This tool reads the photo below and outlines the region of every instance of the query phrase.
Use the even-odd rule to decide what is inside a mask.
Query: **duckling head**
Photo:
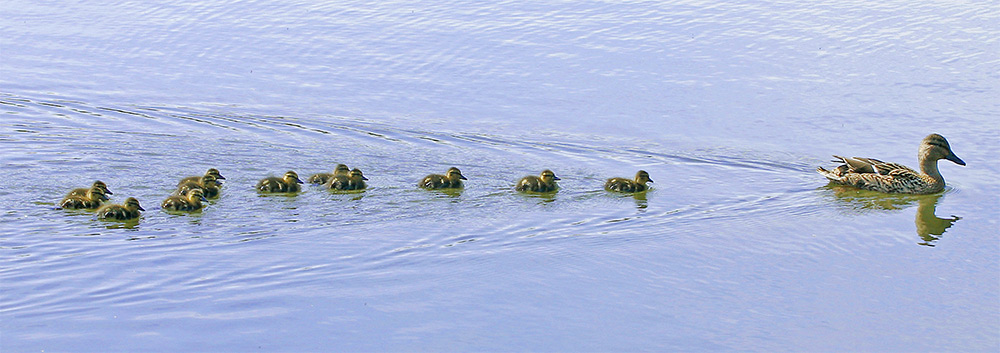
[[[550,170],[546,169],[540,175],[541,180],[547,183],[553,183],[551,182],[558,180],[562,180],[554,174],[555,173]]]
[[[938,134],[931,134],[924,138],[919,149],[919,160],[933,160],[946,159],[960,165],[964,166],[967,164],[956,155],[952,151],[949,143],[944,137]]]
[[[207,202],[207,200],[204,196],[204,192],[200,189],[192,189],[188,191],[187,196],[189,200],[199,200],[205,202]]]
[[[205,175],[201,177],[201,181],[202,185],[206,185],[205,186],[214,184],[218,186],[223,184],[218,180],[217,181],[218,178],[212,175],[208,174]]]
[[[635,181],[642,184],[649,182],[653,182],[653,180],[652,180],[647,172],[643,170],[639,170],[636,175],[635,177]]]
[[[290,184],[293,183],[303,184],[303,182],[294,171],[289,171],[284,174],[284,178],[283,179]]]
[[[351,170],[350,175],[353,178],[359,178],[362,180],[369,180],[363,174],[361,170],[357,168],[353,168],[355,169]]]
[[[100,188],[105,194],[109,195],[113,195],[114,194],[110,191],[105,183],[99,180],[97,180],[92,184],[92,188]]]
[[[351,171],[349,167],[344,164],[338,164],[335,168],[333,172],[334,175],[350,175]]]
[[[468,180],[467,178],[463,176],[459,169],[455,167],[451,167],[447,172],[447,175],[449,179],[454,180],[458,179],[463,180]]]
[[[143,211],[145,211],[141,206],[136,198],[132,197],[128,197],[125,201],[123,205],[128,208]]]
[[[87,191],[87,197],[93,200],[97,200],[106,201],[111,199],[107,196],[108,192],[104,189],[95,185]]]
[[[206,176],[210,175],[214,177],[215,177],[215,179],[225,180],[226,178],[222,176],[219,170],[215,168],[211,168],[207,170],[206,175]]]

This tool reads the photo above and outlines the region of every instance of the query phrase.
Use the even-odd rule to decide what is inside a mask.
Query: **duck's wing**
[[[882,175],[888,175],[894,171],[898,170],[902,170],[914,173],[916,173],[914,170],[908,167],[901,164],[896,163],[886,162],[872,158],[854,157],[854,160],[862,161],[872,166],[875,172]]]

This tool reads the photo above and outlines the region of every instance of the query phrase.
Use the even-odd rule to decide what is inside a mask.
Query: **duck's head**
[[[201,184],[204,185],[222,185],[222,183],[214,176],[209,174],[205,174],[201,179]]]
[[[92,184],[92,188],[100,188],[105,194],[109,195],[113,195],[114,194],[110,191],[105,183],[99,180],[97,180]]]
[[[219,170],[215,168],[212,168],[208,169],[205,175],[208,176],[212,176],[216,179],[223,180],[227,179],[226,178],[222,176]]]
[[[653,180],[652,180],[647,172],[643,170],[639,170],[636,174],[635,179],[636,182],[641,183],[653,182]]]
[[[541,180],[547,183],[550,183],[557,180],[562,180],[554,174],[555,173],[550,170],[546,169],[540,175]]]
[[[187,196],[189,200],[196,200],[207,201],[207,200],[204,196],[204,192],[200,189],[192,189],[188,191]]]
[[[349,167],[344,164],[338,164],[335,168],[333,172],[333,175],[350,175],[351,171]]]
[[[110,198],[107,194],[104,189],[97,186],[94,186],[87,191],[87,197],[93,200],[99,200],[106,201],[110,199]]]
[[[944,137],[938,134],[931,134],[924,138],[921,144],[918,157],[922,160],[927,159],[935,160],[946,159],[960,165],[964,166],[967,164],[956,155],[952,151],[949,143]]]
[[[125,201],[123,205],[127,208],[132,209],[143,211],[145,211],[141,206],[136,198],[132,197],[128,197]]]
[[[285,173],[283,178],[286,182],[291,183],[295,182],[293,183],[303,184],[303,182],[294,171],[289,171]]]
[[[361,170],[357,168],[353,168],[355,169],[351,170],[350,175],[353,178],[358,178],[362,180],[369,180],[363,174]]]
[[[447,176],[448,178],[453,180],[458,179],[463,180],[467,180],[467,178],[463,176],[460,170],[459,169],[455,167],[451,167],[447,172]]]

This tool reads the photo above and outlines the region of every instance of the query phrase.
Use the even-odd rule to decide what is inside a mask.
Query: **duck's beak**
[[[654,182],[651,178],[647,178],[647,181],[651,183]]]
[[[296,179],[296,183],[302,184],[304,183],[301,179],[297,178]]]
[[[964,166],[966,165],[966,163],[956,155],[954,153],[950,153],[946,158],[946,159],[955,163],[959,165]]]
[[[562,180],[557,176],[553,176],[553,180]]]
[[[227,179],[223,176],[219,175],[219,176],[215,178],[217,179],[223,180]]]
[[[364,180],[369,180],[367,177],[363,176],[361,176],[361,179]]]
[[[462,175],[460,175],[460,179],[463,180],[468,180],[467,178]]]
[[[110,197],[105,194],[100,197],[105,201],[110,200]]]
[[[200,199],[201,201],[205,202],[209,201],[203,196],[201,196]]]
[[[105,190],[105,194],[109,195],[113,195],[113,192],[109,191],[111,190],[106,190],[105,188],[104,192]]]
[[[137,209],[141,211],[146,211],[145,209],[140,206],[138,206]]]

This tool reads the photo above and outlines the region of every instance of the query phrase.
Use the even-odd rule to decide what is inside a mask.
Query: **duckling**
[[[92,184],[91,188],[100,188],[103,192],[105,196],[103,200],[107,200],[111,199],[106,195],[112,195],[114,194],[110,191],[105,183],[99,180],[97,180]],[[86,188],[78,188],[73,190],[66,196],[86,196],[90,189]]]
[[[446,175],[432,174],[425,177],[417,186],[428,189],[457,188],[462,188],[463,186],[462,180],[468,180],[462,174],[458,168],[452,166],[446,173]]]
[[[189,190],[196,189],[201,189],[206,198],[213,198],[219,196],[220,188],[216,185],[218,184],[216,178],[211,175],[207,174],[202,176],[198,182],[187,182],[180,185],[174,194],[179,195],[185,195]]]
[[[100,187],[93,187],[88,190],[86,194],[82,196],[78,195],[67,195],[60,203],[60,207],[66,209],[95,209],[101,206],[102,202],[108,198]]]
[[[609,191],[626,192],[642,192],[648,189],[647,183],[653,181],[645,170],[639,170],[633,179],[621,178],[611,178],[606,181],[604,188]]]
[[[843,164],[831,170],[820,167],[816,170],[833,183],[857,187],[857,188],[887,193],[928,194],[942,191],[945,186],[945,182],[938,169],[937,160],[946,159],[960,165],[965,166],[965,162],[953,153],[947,140],[939,134],[931,134],[923,139],[919,148],[918,155],[920,166],[920,172],[899,164],[885,162],[871,158],[848,158],[834,155],[835,161]]]
[[[282,178],[274,177],[269,177],[261,180],[256,187],[260,192],[297,192],[301,189],[299,185],[303,183],[294,171],[287,171]]]
[[[162,202],[161,207],[162,209],[172,211],[195,211],[200,210],[203,206],[202,202],[207,200],[204,196],[202,189],[194,188],[181,195],[174,195],[169,197]]]
[[[223,185],[219,180],[225,180],[226,178],[222,176],[220,172],[215,168],[209,168],[205,174],[205,176],[210,175],[216,179],[216,185]],[[176,185],[179,187],[184,184],[188,182],[194,182],[196,183],[201,181],[202,176],[189,176],[191,177],[186,177],[180,180],[180,182]]]
[[[137,218],[141,215],[139,211],[145,211],[140,205],[138,200],[133,197],[128,197],[122,205],[112,204],[104,206],[97,210],[96,214],[99,219],[112,220],[128,220]]]
[[[560,180],[551,170],[544,170],[538,177],[534,176],[527,176],[523,178],[516,184],[515,189],[518,191],[541,192],[550,192],[555,191],[558,187],[555,181]]]
[[[337,175],[342,175],[349,176],[351,171],[346,165],[342,164],[338,164],[335,168],[332,173],[318,173],[311,176],[307,181],[308,183],[316,185],[320,185],[325,184],[333,177]]]
[[[365,180],[368,180],[358,168],[351,169],[350,175],[337,175],[330,179],[324,186],[333,190],[360,190],[366,188]]]

